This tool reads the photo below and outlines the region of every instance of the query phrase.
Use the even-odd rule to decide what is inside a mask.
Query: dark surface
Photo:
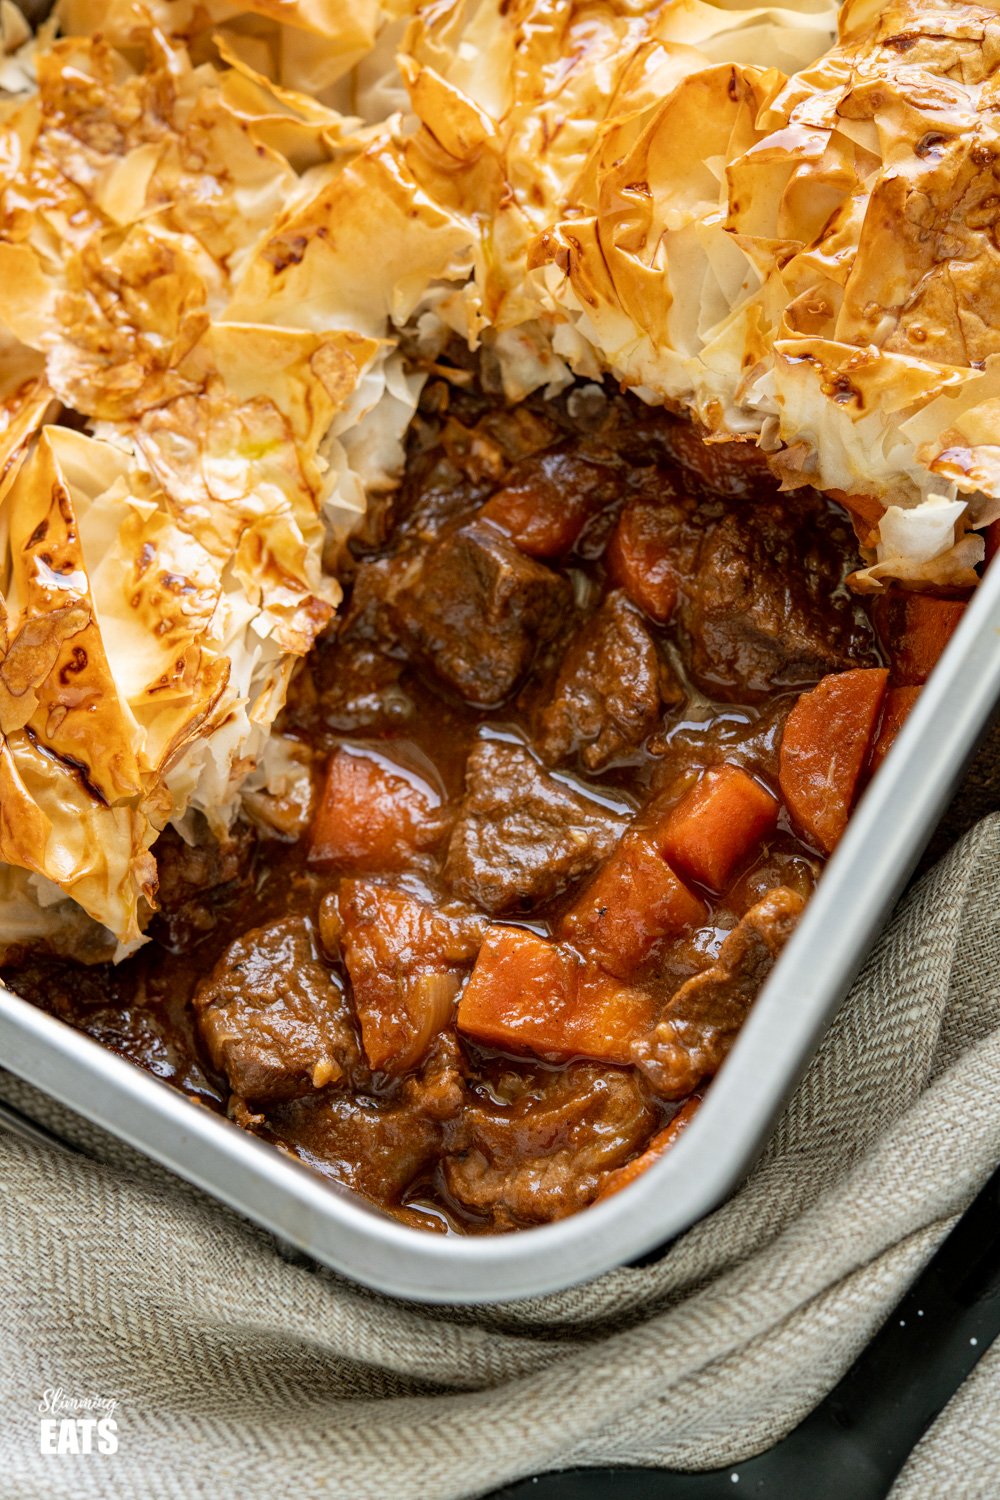
[[[639,1469],[575,1470],[522,1482],[495,1492],[494,1500],[630,1500],[709,1500],[713,1497],[750,1495],[764,1500],[883,1500],[908,1456],[1000,1332],[1000,1170],[984,1188],[863,1353],[831,1393],[789,1436],[763,1455],[721,1470],[691,1474]]]

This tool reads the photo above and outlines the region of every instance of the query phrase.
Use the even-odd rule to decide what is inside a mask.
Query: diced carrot
[[[580,962],[575,954],[523,929],[495,926],[488,931],[472,974],[459,1002],[458,1028],[486,1044],[556,1051],[562,1039],[565,1015],[574,1008],[578,990]]]
[[[557,497],[545,495],[541,502],[530,490],[509,488],[497,492],[482,509],[481,515],[507,534],[520,550],[533,557],[543,559],[559,556],[572,548],[588,516],[589,506],[587,497],[572,493]]]
[[[679,878],[645,836],[628,833],[562,920],[559,934],[594,955],[605,968],[620,978],[627,978],[654,953],[659,942],[703,925],[708,915],[706,906]]]
[[[857,669],[825,677],[815,688],[801,695],[788,717],[781,744],[779,780],[785,804],[799,829],[820,848],[830,854],[844,833],[884,697],[888,672],[881,668]]]
[[[674,870],[719,892],[724,889],[734,871],[776,826],[779,808],[777,798],[740,768],[729,764],[705,771],[698,783],[671,811],[654,835],[657,846]]]
[[[404,1072],[418,1063],[435,1035],[448,1023],[461,983],[461,967],[474,961],[486,927],[486,919],[454,902],[431,907],[405,892],[360,880],[343,880],[336,899],[340,928],[337,938],[350,978],[365,1053],[371,1068],[392,1074]]]
[[[873,774],[882,763],[914,705],[921,690],[919,686],[890,687],[886,690],[881,721],[870,759],[870,769]]]
[[[621,1065],[630,1063],[632,1042],[652,1025],[654,1001],[644,990],[625,986],[566,946],[553,943],[526,930],[498,925],[489,930],[459,1004],[457,1023],[460,1030],[480,1043],[515,1052],[527,1051],[553,1058],[585,1057]]]
[[[506,533],[520,551],[537,558],[553,558],[572,549],[589,517],[612,497],[607,493],[612,474],[609,469],[558,447],[546,453],[523,460],[513,468],[504,488],[495,493],[480,512],[481,516]]]
[[[653,1137],[645,1151],[623,1166],[609,1172],[597,1195],[597,1201],[605,1199],[632,1183],[669,1150],[690,1123],[702,1101],[703,1096],[696,1092],[681,1107],[666,1126]]]
[[[626,506],[620,517],[606,552],[606,560],[611,580],[624,589],[631,599],[654,620],[662,624],[670,619],[677,604],[680,578],[675,537],[677,522],[672,511],[642,500],[634,500]]]
[[[621,1065],[631,1064],[633,1043],[654,1023],[657,1001],[642,988],[623,984],[599,965],[588,962],[581,973],[576,1011],[566,1035],[566,1049],[570,1054]]]
[[[889,655],[893,684],[900,686],[919,685],[926,681],[959,624],[967,602],[914,593],[897,592],[881,596],[873,604],[873,616],[877,630]]]
[[[354,869],[399,870],[407,865],[416,851],[430,846],[442,833],[437,813],[440,799],[430,786],[415,775],[394,769],[375,753],[341,747],[334,751],[329,762],[322,796],[313,822],[308,860],[309,864],[335,864]]]

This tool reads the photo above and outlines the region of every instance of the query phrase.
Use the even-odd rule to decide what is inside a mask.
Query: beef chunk
[[[415,560],[396,600],[395,617],[407,642],[445,682],[469,702],[493,707],[507,699],[529,668],[539,645],[554,634],[572,601],[569,582],[527,556],[491,526],[476,521],[436,542]]]
[[[453,409],[452,392],[437,387],[449,409],[433,420],[423,413],[416,417],[409,431],[407,472],[391,506],[395,542],[432,540],[473,513],[493,489],[503,482],[510,463],[550,443],[555,433],[551,423],[522,410],[501,408],[491,416],[470,412],[471,425],[467,425]]]
[[[176,909],[194,896],[216,891],[240,878],[253,845],[253,832],[246,825],[237,824],[230,835],[218,839],[212,832],[206,820],[199,817],[192,821],[192,842],[184,838],[172,827],[166,828],[155,846],[159,878],[158,899],[163,909]]]
[[[509,1071],[480,1103],[470,1104],[449,1134],[450,1150],[443,1167],[448,1192],[464,1207],[487,1220],[492,1229],[505,1230],[560,1218],[584,1208],[595,1198],[605,1173],[621,1165],[643,1146],[657,1123],[657,1114],[639,1077],[633,1071],[608,1069],[581,1063],[555,1073]]]
[[[710,493],[741,498],[746,498],[774,489],[775,483],[764,454],[753,442],[734,439],[721,442],[706,442],[700,429],[689,421],[680,421],[664,430],[665,447],[674,461]]]
[[[347,642],[359,642],[390,652],[398,643],[398,634],[394,622],[392,608],[397,595],[406,582],[412,566],[410,554],[403,553],[363,561],[356,568],[349,598],[335,634],[336,645],[341,646]]]
[[[250,931],[231,943],[194,995],[193,1004],[200,1032],[214,1066],[226,1074],[233,1092],[246,1099],[264,1102],[287,1099],[338,1081],[357,1064],[358,1050],[346,999],[334,975],[321,960],[312,924],[304,917],[290,917]]]
[[[362,641],[346,640],[336,643],[323,654],[313,670],[318,701],[316,716],[322,725],[340,733],[389,728],[407,721],[413,713],[413,703],[399,683],[404,664]]]
[[[399,1095],[401,1102],[414,1109],[420,1110],[426,1117],[439,1122],[454,1120],[464,1107],[467,1099],[464,1074],[465,1066],[463,1055],[456,1035],[451,1030],[441,1032],[432,1042],[419,1072],[410,1075],[401,1085]]]
[[[430,1169],[443,1148],[444,1123],[458,1115],[466,1098],[457,1043],[452,1036],[442,1034],[430,1049],[421,1072],[409,1079],[393,1093],[379,1098],[367,1096],[353,1098],[333,1092],[311,1095],[278,1105],[254,1123],[322,1174],[338,1180],[380,1204],[397,1205],[414,1179]]]
[[[634,752],[658,725],[662,701],[678,702],[683,695],[669,666],[659,658],[656,647],[642,619],[621,591],[611,593],[595,616],[582,628],[566,655],[549,702],[539,716],[538,752],[551,764],[578,752],[585,767],[599,771],[612,761]]]
[[[514,464],[502,488],[490,498],[480,514],[512,539],[520,550],[536,558],[558,557],[572,549],[589,518],[617,499],[621,491],[621,479],[615,469],[578,453],[573,444],[562,444]]]
[[[613,850],[628,820],[592,802],[546,773],[523,745],[481,740],[473,747],[466,768],[466,793],[450,840],[445,867],[445,878],[453,892],[492,914],[525,910],[554,897]]]
[[[824,674],[863,664],[871,658],[871,630],[848,598],[836,597],[842,581],[841,552],[832,544],[837,524],[819,500],[770,497],[730,509],[706,530],[698,550],[696,576],[687,584],[681,618],[691,644],[691,673],[703,688],[718,696],[751,697],[816,681]]]
[[[722,944],[716,963],[681,986],[667,1005],[657,1027],[634,1046],[633,1056],[659,1093],[670,1099],[682,1099],[719,1069],[752,1004],[792,931],[804,906],[803,896],[789,888],[778,887],[749,910]]]
[[[392,613],[395,596],[408,574],[409,564],[403,555],[363,561],[356,568],[343,613],[320,638],[293,678],[286,713],[288,722],[312,735],[328,730],[343,734],[391,729],[409,721],[415,706],[400,681],[405,665]]]
[[[24,957],[21,961],[3,967],[3,982],[24,999],[63,1020],[70,1021],[82,1014],[127,1006],[128,1000],[128,984],[122,981],[128,972],[128,967],[109,964],[82,965],[36,953]]]
[[[337,1180],[379,1204],[396,1205],[410,1182],[433,1163],[440,1148],[440,1125],[417,1108],[368,1096],[357,1098],[335,1093],[304,1097],[282,1104],[267,1113],[265,1130],[320,1174]]]
[[[447,422],[442,437],[448,447],[425,456],[417,471],[405,480],[393,506],[393,539],[396,544],[433,540],[449,527],[472,515],[502,473],[501,456],[488,441],[475,444],[473,436],[457,422]]]
[[[2,980],[16,993],[155,1075],[168,1081],[189,1094],[218,1105],[220,1094],[207,1080],[200,1065],[191,1019],[185,1006],[183,988],[162,961],[156,962],[152,945],[123,965],[87,965],[35,955],[20,967],[3,969]]]
[[[253,877],[254,832],[247,823],[237,823],[231,833],[217,838],[204,818],[196,817],[190,823],[191,843],[169,826],[154,845],[159,880],[158,899],[159,911],[151,931],[156,940],[173,952],[188,950],[213,929],[219,917],[248,887]]]

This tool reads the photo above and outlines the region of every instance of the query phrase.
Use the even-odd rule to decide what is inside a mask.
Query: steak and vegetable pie
[[[159,898],[143,949],[115,966],[25,955],[4,972],[14,989],[414,1224],[500,1231],[563,1216],[620,1187],[663,1151],[691,1117],[794,925],[865,784],[890,744],[963,604],[944,597],[886,594],[873,605],[843,587],[856,558],[856,537],[840,508],[811,489],[782,494],[751,448],[734,448],[722,477],[712,448],[693,446],[685,422],[602,390],[504,411],[474,383],[432,379],[413,423],[402,486],[372,507],[339,563],[345,603],[295,675],[275,733],[298,774],[285,789],[248,793],[243,816],[221,836],[201,817],[158,841]]]
[[[36,34],[7,6],[0,24],[0,969],[7,986],[190,1096],[412,1225],[440,1232],[499,1232],[559,1219],[623,1188],[666,1151],[694,1117],[849,821],[959,621],[1000,527],[993,238],[992,11],[966,4],[741,9],[635,0],[401,0],[364,6],[266,0],[62,0]]]

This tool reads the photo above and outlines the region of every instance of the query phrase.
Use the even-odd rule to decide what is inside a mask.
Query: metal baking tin
[[[513,1234],[465,1238],[424,1232],[404,1226],[133,1065],[0,987],[0,1063],[244,1215],[349,1278],[385,1293],[429,1303],[482,1303],[546,1293],[579,1283],[660,1247],[720,1203],[747,1173],[842,1001],[856,972],[924,846],[1000,695],[1000,563],[991,567],[890,754],[854,814],[847,832],[697,1116],[674,1148],[628,1188],[573,1218]]]

